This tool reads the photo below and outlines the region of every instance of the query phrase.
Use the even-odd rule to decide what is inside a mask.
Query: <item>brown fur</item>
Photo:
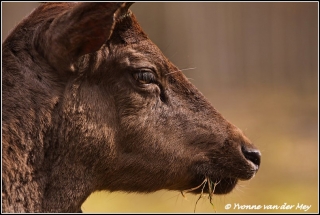
[[[260,164],[260,153],[243,134],[240,130],[223,118],[204,97],[147,37],[128,8],[131,4],[111,3],[48,3],[42,5],[16,27],[3,44],[3,103],[2,194],[3,212],[77,212],[87,197],[93,192],[99,190],[138,192],[151,192],[162,189],[175,190],[185,190],[199,185],[207,176],[213,181],[220,181],[214,193],[221,194],[231,192],[239,179],[246,180],[252,178]]]

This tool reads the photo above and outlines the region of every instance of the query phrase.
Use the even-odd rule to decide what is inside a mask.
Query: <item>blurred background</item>
[[[243,130],[246,134],[262,152],[262,164],[258,173],[252,180],[240,182],[234,191],[228,195],[214,196],[212,208],[207,197],[202,197],[196,206],[197,195],[187,194],[185,198],[178,192],[161,191],[150,194],[136,194],[101,192],[93,193],[82,206],[83,212],[122,212],[127,213],[170,212],[193,213],[195,205],[198,213],[226,212],[255,213],[302,213],[296,206],[302,204],[312,206],[307,212],[318,212],[319,204],[318,163],[319,159],[318,148],[318,23],[318,2],[254,3],[249,2],[167,3],[141,3],[134,4],[131,8],[144,30],[152,40],[175,65],[179,67],[190,80],[228,120]],[[33,10],[40,3],[15,3],[2,3],[2,41],[19,21]],[[244,210],[234,209],[235,204],[244,205],[295,205],[291,210],[275,209]],[[226,204],[231,204],[231,209],[225,210]]]

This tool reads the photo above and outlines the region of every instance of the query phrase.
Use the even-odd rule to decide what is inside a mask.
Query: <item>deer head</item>
[[[80,210],[81,205],[92,192],[99,190],[138,192],[146,193],[164,189],[181,191],[196,187],[192,192],[200,194],[204,180],[216,183],[214,194],[226,194],[234,188],[239,180],[248,180],[254,176],[260,165],[260,153],[238,128],[226,120],[188,80],[179,69],[169,61],[143,31],[129,8],[132,3],[105,2],[107,3],[51,3],[43,4],[19,24],[3,44],[3,212],[75,212]],[[203,192],[209,192],[210,183],[206,183]]]

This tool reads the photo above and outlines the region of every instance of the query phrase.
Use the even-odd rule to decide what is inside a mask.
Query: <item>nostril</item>
[[[249,160],[259,167],[260,165],[261,158],[261,154],[259,150],[255,149],[245,148],[247,147],[243,147],[241,148],[243,155],[244,153],[245,158]]]

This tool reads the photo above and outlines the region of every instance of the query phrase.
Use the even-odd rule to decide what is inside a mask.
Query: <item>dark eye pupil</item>
[[[146,71],[140,71],[134,74],[134,77],[139,83],[143,84],[147,84],[154,83],[155,81],[155,77],[153,73]]]

